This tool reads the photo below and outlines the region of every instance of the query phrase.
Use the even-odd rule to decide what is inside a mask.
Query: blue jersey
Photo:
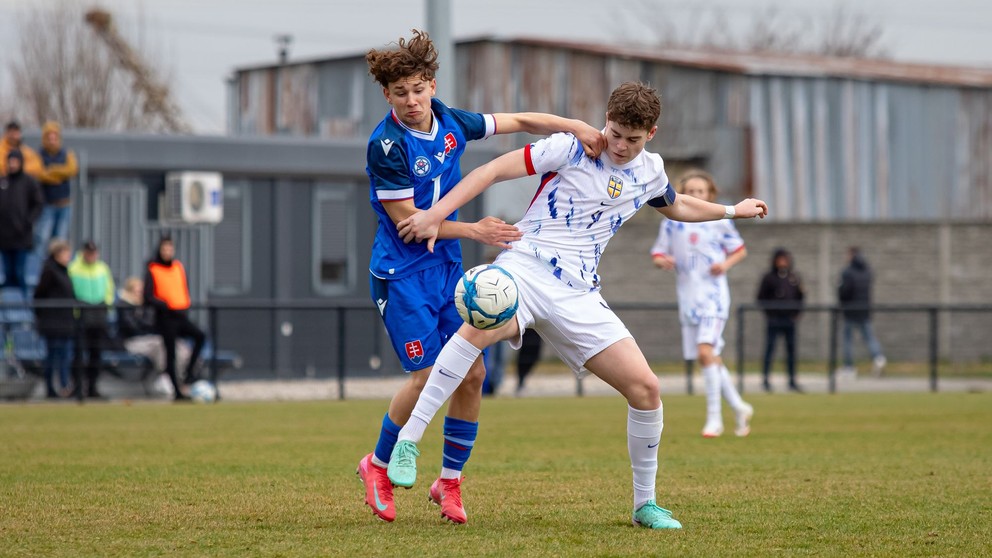
[[[370,272],[379,278],[392,279],[404,277],[421,270],[444,263],[461,261],[460,243],[457,239],[437,240],[434,253],[429,253],[424,242],[405,244],[399,236],[396,227],[384,209],[383,202],[412,199],[417,209],[429,209],[461,180],[460,159],[467,141],[486,138],[495,133],[495,119],[491,116],[450,108],[436,99],[432,99],[433,124],[430,132],[420,132],[407,127],[391,111],[373,131],[367,147],[367,173],[370,179],[370,202],[379,220],[372,251]],[[449,216],[449,220],[457,220],[457,212]]]

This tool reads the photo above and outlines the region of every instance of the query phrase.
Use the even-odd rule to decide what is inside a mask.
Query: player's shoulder
[[[386,161],[392,158],[401,158],[406,149],[407,135],[404,129],[394,121],[391,112],[373,131],[369,138],[367,148],[367,157],[370,162],[377,162]]]

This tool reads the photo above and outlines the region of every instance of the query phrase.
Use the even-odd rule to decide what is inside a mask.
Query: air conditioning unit
[[[223,181],[221,173],[206,172],[182,171],[182,172],[167,172],[165,180],[166,187],[162,215],[165,221],[177,223],[219,223],[223,218]]]

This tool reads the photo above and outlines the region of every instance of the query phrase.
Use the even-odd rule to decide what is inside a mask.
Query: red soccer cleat
[[[465,524],[467,521],[467,516],[462,501],[460,489],[463,478],[455,479],[443,479],[439,478],[431,485],[429,493],[429,498],[430,502],[441,507],[441,516],[451,522],[457,524]]]
[[[372,510],[377,517],[386,522],[393,522],[396,516],[396,512],[393,497],[392,485],[388,478],[386,468],[378,467],[372,463],[372,454],[370,453],[360,461],[356,473],[365,486],[365,502]]]

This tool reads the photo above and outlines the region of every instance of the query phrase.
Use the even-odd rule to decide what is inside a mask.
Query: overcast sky
[[[174,78],[173,89],[186,116],[200,133],[224,133],[226,118],[225,78],[237,67],[275,62],[276,58],[275,34],[292,34],[291,59],[360,52],[383,45],[426,24],[424,0],[335,1],[331,0],[102,0],[98,3],[115,14],[122,29],[145,29],[145,42]],[[489,35],[505,37],[524,36],[600,42],[655,41],[668,20],[678,32],[690,34],[694,25],[720,11],[731,26],[745,25],[774,6],[782,22],[824,20],[834,8],[830,0],[644,0],[651,8],[651,15],[599,0],[452,0],[453,35],[456,39]],[[882,46],[897,60],[992,67],[992,0],[875,0],[845,3],[848,11],[860,13],[883,28]],[[33,3],[66,1],[95,4],[86,0],[0,0],[0,34],[6,47],[0,51],[0,80],[8,80],[5,68],[16,53],[17,13]],[[0,93],[6,92],[8,83],[0,83]]]

